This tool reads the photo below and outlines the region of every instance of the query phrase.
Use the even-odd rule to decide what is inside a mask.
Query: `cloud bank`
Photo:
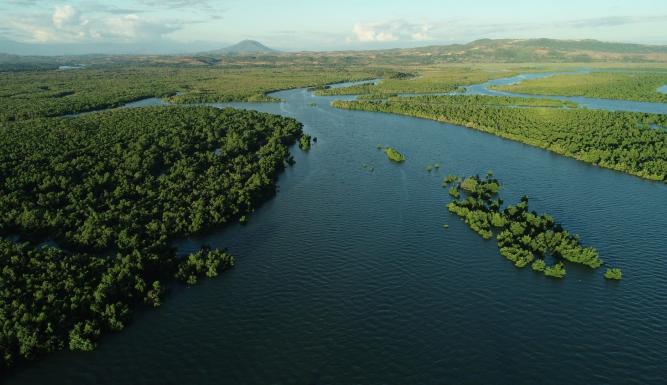
[[[417,41],[422,41],[433,40],[429,33],[432,27],[428,24],[418,24],[412,23],[402,20],[393,20],[385,22],[359,23],[355,23],[353,27],[353,31],[354,36],[348,39],[348,41],[355,41],[367,43],[372,42]]]
[[[153,20],[140,13],[127,13],[116,10],[116,12],[87,14],[71,5],[59,5],[54,7],[51,14],[36,14],[19,18],[13,18],[9,20],[8,25],[19,40],[26,42],[44,43],[59,42],[126,42],[149,41],[160,39],[165,35],[183,28],[183,23],[176,21],[161,21]]]

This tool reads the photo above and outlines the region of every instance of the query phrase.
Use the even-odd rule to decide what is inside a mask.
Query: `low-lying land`
[[[282,67],[269,68],[253,67],[247,69],[198,67],[133,67],[128,69],[114,67],[84,69],[73,71],[56,71],[0,72],[0,124],[10,122],[41,117],[53,117],[120,106],[131,101],[153,97],[168,97],[172,103],[193,103],[243,101],[273,101],[277,100],[266,96],[268,92],[285,89],[323,85],[337,82],[366,79],[378,76],[378,72],[369,69],[321,68],[315,67],[298,69]]]
[[[585,74],[569,74],[530,80],[512,85],[493,87],[494,89],[518,93],[546,95],[579,96],[599,98],[667,103],[667,94],[657,92],[658,88],[667,84],[667,71],[662,70],[657,72],[635,72],[630,73],[610,72],[596,72]]]
[[[387,147],[383,150],[389,160],[390,160],[397,163],[401,163],[405,161],[406,157],[401,153],[395,149],[391,147]]]
[[[404,93],[440,93],[453,92],[464,86],[481,83],[498,78],[513,76],[518,74],[517,70],[504,67],[493,68],[481,67],[448,66],[450,67],[436,67],[414,68],[415,76],[412,78],[408,77],[394,78],[384,78],[378,85],[368,84],[342,88],[334,88],[319,90],[315,93],[321,96],[344,95],[381,95],[385,96]]]
[[[335,107],[402,114],[462,125],[549,150],[579,160],[653,180],[667,181],[667,132],[650,127],[667,127],[666,115],[581,110],[573,103],[555,100],[472,96],[437,96],[397,97],[402,93],[449,93],[466,86],[522,73],[577,69],[594,60],[596,68],[615,69],[622,65],[600,61],[655,61],[623,65],[638,75],[611,73],[557,77],[507,87],[510,91],[661,101],[666,100],[654,91],[665,76],[653,68],[667,62],[666,48],[582,41],[521,40],[479,41],[463,45],[380,51],[323,53],[274,53],[232,56],[208,54],[175,57],[94,56],[68,59],[60,64],[86,64],[83,68],[70,71],[54,71],[55,59],[23,60],[0,55],[0,67],[14,72],[0,72],[0,339],[1,370],[49,352],[65,349],[92,350],[104,333],[123,329],[138,306],[158,307],[173,279],[192,286],[203,276],[212,277],[234,265],[234,257],[224,250],[203,249],[179,258],[173,246],[177,239],[228,223],[244,222],[255,208],[275,193],[277,174],[292,160],[287,147],[296,141],[305,152],[318,140],[302,133],[301,124],[291,119],[254,112],[184,106],[188,104],[239,101],[277,101],[266,93],[284,89],[316,87],[321,95],[362,94],[365,100],[333,102]],[[493,179],[447,177],[444,182],[455,199],[448,207],[484,238],[496,237],[501,253],[518,267],[527,266],[550,277],[564,277],[566,263],[578,263],[595,268],[603,264],[594,249],[583,246],[549,216],[529,212],[527,199],[504,209],[497,195],[501,183]],[[164,98],[182,106],[115,110],[69,118],[62,116],[106,109],[148,97]],[[328,83],[383,78],[379,84],[325,89]],[[389,146],[383,150],[390,161],[404,162],[405,156]],[[621,270],[608,269],[606,279],[622,279]],[[372,173],[375,167],[364,163],[364,169]],[[431,172],[440,165],[427,165]]]
[[[292,119],[257,112],[199,107],[155,107],[139,109],[120,109],[72,118],[51,118],[17,122],[0,130],[0,314],[0,371],[20,361],[68,347],[75,350],[91,350],[104,332],[121,330],[130,320],[132,309],[142,303],[156,307],[173,277],[193,285],[200,275],[214,276],[234,263],[233,257],[221,250],[204,249],[183,259],[178,259],[172,244],[175,239],[239,220],[275,193],[277,175],[291,159],[287,147],[302,135],[301,124]]]
[[[650,128],[650,124],[667,125],[667,116],[663,115],[562,108],[516,108],[510,104],[530,105],[536,101],[514,98],[504,101],[499,97],[479,96],[423,96],[417,97],[390,98],[380,101],[334,101],[333,106],[340,108],[401,114],[461,125],[545,149],[589,163],[627,173],[648,179],[667,182],[667,132]]]

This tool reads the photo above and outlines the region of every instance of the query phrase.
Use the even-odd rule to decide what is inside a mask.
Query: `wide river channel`
[[[463,127],[403,116],[333,109],[329,104],[335,98],[317,97],[305,89],[275,92],[284,102],[260,104],[243,103],[225,104],[293,117],[304,123],[304,130],[318,139],[307,154],[292,148],[296,163],[279,177],[279,194],[256,211],[246,226],[236,225],[179,243],[179,252],[188,253],[205,244],[227,248],[238,257],[236,268],[192,288],[175,287],[159,309],[139,312],[126,330],[105,337],[96,351],[89,353],[61,352],[19,369],[7,380],[7,384],[122,384],[131,385],[202,384],[332,384],[582,384],[665,384],[667,373],[667,185],[600,168],[542,150]],[[567,264],[567,278],[553,281],[528,269],[520,270],[499,255],[495,240],[484,241],[444,207],[451,200],[440,184],[445,174],[482,174],[491,169],[504,184],[501,194],[506,203],[515,203],[526,193],[533,210],[550,213],[569,230],[580,234],[583,243],[598,248],[604,261],[623,269],[623,282],[605,282],[602,272]],[[393,164],[376,148],[377,144],[396,147],[408,158],[404,164]],[[426,172],[426,164],[440,163],[438,172]],[[627,110],[637,110],[634,102],[612,102],[626,104]]]

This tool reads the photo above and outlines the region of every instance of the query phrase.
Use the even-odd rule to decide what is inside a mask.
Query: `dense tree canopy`
[[[328,84],[334,82],[365,79],[376,75],[375,71],[364,69],[348,69],[330,66],[324,70],[315,66],[300,68],[275,67],[225,68],[169,66],[155,66],[149,67],[133,66],[129,67],[95,68],[67,71],[0,72],[0,123],[43,117],[53,117],[120,106],[129,102],[152,97],[168,98],[171,102],[184,104],[189,103],[247,101],[276,101],[265,94],[271,91]]]
[[[400,72],[387,74],[377,85],[366,84],[349,87],[318,90],[317,94],[322,96],[341,95],[366,95],[385,96],[404,93],[429,93],[452,92],[457,90],[461,87],[485,82],[492,79],[513,76],[519,74],[515,72],[508,72],[507,68],[468,67],[453,66],[448,68],[428,67],[416,67],[417,74],[404,75]]]
[[[171,243],[175,237],[231,222],[250,212],[275,191],[276,176],[290,158],[287,147],[301,136],[301,126],[296,120],[255,112],[197,107],[156,107],[152,108],[115,110],[73,118],[40,119],[16,123],[0,130],[0,348],[5,368],[22,359],[30,359],[41,353],[65,348],[91,350],[102,332],[121,330],[128,321],[134,304],[142,301],[157,307],[166,283],[174,276],[193,285],[200,275],[214,276],[235,262],[225,251],[205,249],[182,260],[177,257]]]
[[[474,176],[463,179],[451,178],[445,183],[445,187],[451,185],[450,194],[456,199],[448,204],[449,211],[462,218],[469,227],[485,239],[491,239],[495,234],[500,254],[509,260],[518,268],[524,268],[530,264],[533,270],[554,278],[563,278],[566,273],[563,262],[577,263],[596,269],[603,264],[595,248],[582,246],[577,235],[571,234],[555,221],[553,217],[547,214],[540,215],[533,211],[529,211],[528,198],[523,196],[520,203],[502,208],[503,201],[498,196],[501,183],[490,174],[484,179]],[[555,258],[558,263],[547,267],[544,258],[548,256]]]
[[[667,94],[658,92],[658,88],[667,84],[667,72],[663,70],[654,72],[637,72],[629,73],[607,72],[584,74],[574,74],[560,75],[539,79],[528,80],[517,84],[494,87],[499,90],[530,94],[576,96],[583,96],[587,97],[667,103]]]
[[[533,102],[528,99],[504,98],[485,96],[422,96],[424,97],[393,98],[383,101],[335,101],[332,105],[342,108],[394,113],[414,116],[462,125],[528,144],[591,163],[653,180],[667,181],[667,131],[650,128],[651,123],[667,126],[667,116],[663,115],[562,108],[518,108],[502,100],[509,99],[519,106],[523,105],[530,106]]]

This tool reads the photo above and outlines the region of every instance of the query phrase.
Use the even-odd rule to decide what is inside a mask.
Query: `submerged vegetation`
[[[371,164],[364,163],[362,166],[362,168],[370,172],[374,172],[375,169],[374,166],[370,165]]]
[[[299,147],[304,151],[309,151],[309,150],[311,146],[311,141],[312,137],[310,135],[303,133],[305,134],[302,134],[299,140]]]
[[[608,268],[605,273],[604,277],[609,280],[621,280],[622,278],[622,273],[621,269],[617,268]]]
[[[529,210],[527,197],[522,197],[520,203],[502,208],[503,202],[498,196],[500,182],[489,173],[484,179],[477,176],[468,177],[450,189],[449,194],[456,199],[448,204],[449,211],[462,218],[469,227],[485,239],[490,239],[495,235],[500,254],[520,269],[530,265],[533,270],[554,278],[563,278],[566,273],[563,262],[577,263],[597,270],[603,263],[595,248],[582,246],[577,235],[570,234],[548,214],[539,214]],[[544,259],[547,255],[559,261],[553,266],[547,266]]]
[[[340,108],[394,113],[430,119],[461,125],[545,149],[589,163],[635,175],[643,178],[667,182],[667,132],[650,128],[651,124],[667,126],[667,115],[576,109],[548,108],[518,108],[498,102],[499,97],[483,96],[423,96],[425,97],[393,98],[386,101],[334,101],[333,106]],[[506,98],[518,103],[523,103],[521,98]]]
[[[219,250],[212,250],[208,247],[205,247],[200,250],[187,256],[179,265],[175,278],[189,285],[196,284],[200,276],[204,275],[209,278],[217,277],[221,270],[233,267],[235,258],[225,251]]]
[[[566,271],[564,267],[562,262],[560,262],[552,266],[549,266],[544,269],[544,275],[548,277],[557,278],[561,278],[565,277],[566,273]]]
[[[76,350],[92,350],[103,333],[122,330],[130,321],[132,310],[142,303],[150,307],[159,306],[165,289],[174,277],[190,285],[196,283],[202,274],[211,277],[234,265],[233,257],[224,251],[204,249],[183,259],[178,258],[171,243],[177,238],[233,222],[247,215],[276,191],[276,178],[289,158],[288,148],[302,133],[300,124],[295,120],[257,112],[199,107],[156,107],[140,109],[121,109],[74,118],[37,119],[10,125],[0,131],[0,350],[3,368],[67,347]]]
[[[438,163],[434,163],[436,164],[430,164],[425,167],[426,171],[431,172],[434,170],[438,171],[440,168],[440,164]]]
[[[280,58],[257,57],[255,67],[239,60],[224,68],[206,64],[214,58],[188,59],[198,62],[191,66],[157,65],[114,66],[66,71],[0,72],[0,338],[1,370],[60,349],[92,351],[105,333],[122,330],[131,320],[133,311],[141,306],[159,307],[174,279],[193,286],[203,277],[213,277],[234,266],[234,257],[226,251],[205,247],[186,256],[177,255],[173,241],[218,226],[237,222],[245,223],[255,208],[275,193],[277,174],[293,160],[287,148],[296,142],[306,152],[317,139],[302,133],[301,125],[294,120],[255,112],[181,106],[164,108],[120,109],[66,119],[62,116],[114,107],[145,98],[162,98],[177,104],[241,101],[274,102],[271,91],[312,86],[322,95],[363,94],[357,102],[333,102],[337,107],[404,114],[460,124],[588,162],[654,180],[667,181],[667,133],[648,128],[655,125],[667,126],[667,117],[659,115],[580,110],[573,103],[554,100],[467,96],[441,96],[397,97],[403,93],[455,92],[468,85],[537,69],[523,66],[497,68],[434,65],[436,58],[418,53],[385,61],[390,69],[372,67],[376,56],[391,57],[387,52],[374,52],[359,66],[356,57],[317,58],[287,66],[274,65]],[[506,208],[498,195],[500,183],[489,174],[486,178],[446,176],[442,185],[455,200],[447,207],[484,239],[496,238],[500,254],[519,268],[528,267],[549,277],[563,278],[567,262],[597,268],[603,264],[595,249],[580,245],[578,237],[567,232],[550,216],[529,211],[527,198]],[[565,87],[587,96],[608,97],[615,95],[642,100],[659,100],[647,91],[663,78],[647,76],[635,78],[615,76],[586,84],[573,76]],[[380,77],[385,78],[377,85],[370,84],[328,89],[324,84]],[[392,162],[404,162],[407,158],[394,148],[377,145]],[[518,86],[537,87],[533,92],[560,92],[553,82],[539,88],[535,83],[527,82]],[[604,273],[606,279],[622,279],[621,270],[613,268]],[[463,60],[455,51],[436,60]],[[408,63],[409,68],[397,70],[393,63]],[[337,65],[323,66],[319,61],[335,61]],[[363,164],[364,171],[374,172],[373,165]],[[548,267],[545,259],[555,258],[556,264]],[[426,166],[429,171],[440,169],[438,164]],[[430,66],[413,67],[416,62]]]
[[[460,180],[459,176],[451,175],[452,174],[448,175],[444,178],[442,183],[444,188]]]
[[[546,264],[544,260],[542,259],[537,259],[532,263],[531,268],[535,271],[539,272],[543,272],[545,270],[546,266]]]
[[[388,159],[392,161],[397,163],[401,163],[405,161],[406,160],[405,156],[395,149],[391,147],[387,147],[383,149]]]

